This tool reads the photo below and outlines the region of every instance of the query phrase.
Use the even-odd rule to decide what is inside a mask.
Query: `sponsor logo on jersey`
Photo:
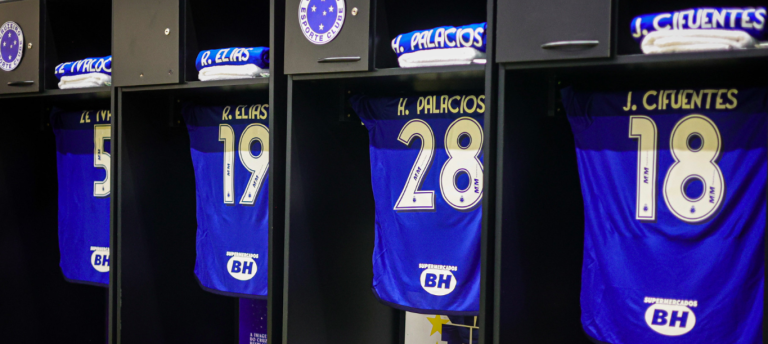
[[[444,296],[449,294],[454,291],[457,283],[456,279],[452,271],[457,271],[457,266],[451,266],[431,264],[419,264],[419,269],[424,269],[421,274],[420,279],[421,285],[425,291],[433,295],[440,296]]]
[[[698,307],[698,302],[694,300],[681,300],[646,297],[644,302],[652,305],[645,311],[645,318],[646,322],[650,328],[660,334],[667,336],[680,336],[688,333],[693,329],[696,324],[696,317],[693,311],[688,307]]]
[[[8,21],[0,27],[0,69],[7,71],[11,71],[17,68],[20,63],[23,56],[24,36],[22,31],[18,24],[12,21]]]
[[[305,37],[314,44],[321,45],[328,43],[338,36],[343,26],[345,19],[345,12],[346,8],[344,0],[301,0],[298,13],[298,16],[301,29]]]
[[[93,246],[89,248],[93,252],[90,259],[93,268],[99,272],[109,272],[110,254],[109,247],[99,247]]]
[[[257,265],[255,259],[258,259],[258,254],[243,253],[237,252],[227,252],[227,256],[231,257],[228,261],[227,266],[227,270],[232,277],[241,281],[247,281],[253,278],[257,272]]]

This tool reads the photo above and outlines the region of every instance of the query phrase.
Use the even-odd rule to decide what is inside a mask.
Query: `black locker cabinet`
[[[114,43],[113,54],[114,65],[113,70],[113,86],[131,86],[178,83],[183,80],[181,68],[183,55],[182,48],[182,38],[183,1],[175,0],[113,0],[113,39]]]
[[[610,57],[610,49],[612,5],[610,0],[522,0],[518,1],[508,0],[498,0],[496,17],[498,22],[497,51],[496,57],[499,63]]]
[[[371,32],[373,17],[373,5],[376,0],[329,0],[321,3],[329,3],[318,9],[315,0],[310,5],[310,0],[287,0],[285,4],[285,74],[319,73],[359,71],[365,71],[370,70],[373,56]],[[324,25],[322,29],[318,26],[314,28],[319,31],[327,30],[318,36],[306,19],[307,12],[313,12],[313,6],[316,14],[323,10],[326,16],[332,10],[337,13],[337,20],[331,24],[333,29],[327,29],[324,20],[315,25]],[[332,31],[339,22],[343,22],[340,30],[334,37]],[[335,38],[328,42],[329,34]]]
[[[41,0],[23,0],[11,2],[0,2],[0,25],[0,32],[4,32],[4,38],[5,47],[0,47],[5,54],[0,61],[10,63],[3,69],[13,69],[9,71],[0,70],[0,94],[22,93],[37,92],[41,90],[40,73],[42,62],[42,50],[41,33],[44,21]],[[16,40],[16,24],[22,33],[23,39]],[[18,60],[18,54],[21,54],[21,61]],[[18,44],[19,49],[15,48],[14,44]],[[10,49],[13,45],[14,49]]]

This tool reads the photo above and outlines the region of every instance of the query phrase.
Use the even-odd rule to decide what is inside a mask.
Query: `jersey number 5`
[[[725,180],[717,163],[722,147],[722,140],[718,128],[712,120],[702,115],[694,114],[682,118],[673,128],[670,139],[670,151],[675,162],[668,171],[664,181],[663,189],[665,202],[672,213],[681,220],[688,223],[697,223],[706,221],[714,215],[724,200]],[[657,131],[656,123],[648,116],[630,116],[629,138],[638,138],[637,183],[637,193],[636,220],[655,221],[656,215]],[[690,197],[685,190],[694,180],[703,183],[703,192],[695,197]],[[700,146],[692,147],[690,143],[694,137],[700,141]]]
[[[251,174],[249,181],[239,203],[245,205],[253,205],[261,187],[269,166],[269,129],[265,126],[261,124],[252,124],[245,128],[241,135],[237,151],[241,163]],[[235,204],[234,180],[235,138],[235,133],[232,127],[227,124],[219,124],[219,141],[224,142],[223,182],[224,204]],[[260,153],[255,157],[251,152],[251,146],[254,141],[258,141],[262,148]]]
[[[108,197],[111,192],[110,181],[111,159],[111,155],[105,151],[105,141],[111,139],[111,125],[107,124],[96,124],[94,127],[94,167],[104,169],[106,172],[106,176],[104,180],[100,181],[94,181],[94,186],[93,193],[94,197]]]

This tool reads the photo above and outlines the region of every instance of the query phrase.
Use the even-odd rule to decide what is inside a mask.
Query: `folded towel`
[[[678,11],[643,15],[634,18],[631,24],[632,37],[640,44],[644,37],[655,31],[699,29],[714,29],[737,30],[746,32],[759,41],[765,37],[766,7],[746,7],[744,8],[696,8]]]
[[[217,66],[207,67],[200,70],[198,77],[200,81],[230,80],[235,79],[242,79],[255,78],[258,76],[269,77],[269,69],[262,69],[253,64],[246,64],[248,65],[234,66]]]
[[[397,54],[400,66],[405,68],[412,67],[435,66],[470,64],[472,59],[480,57],[484,58],[486,49],[486,33],[487,23],[480,23],[456,27],[447,26],[426,30],[415,31],[399,35],[392,40],[391,44],[393,51]]]
[[[756,44],[756,40],[746,32],[729,30],[669,30],[667,31],[659,31],[653,32],[646,36],[641,45],[642,51],[647,54],[720,50],[726,50],[743,49],[752,47]]]
[[[84,74],[61,77],[58,85],[60,89],[86,88],[91,87],[98,87],[111,86],[111,76],[103,73],[87,73],[89,74]]]
[[[93,58],[88,58],[76,61],[59,64],[55,69],[55,76],[60,80],[64,77],[80,75],[92,73],[100,73],[102,74],[111,75],[111,68],[112,56],[105,56],[107,57]]]
[[[256,47],[254,48],[231,48],[211,50],[205,50],[200,52],[196,60],[196,67],[199,72],[204,68],[216,66],[231,66],[254,65],[262,69],[269,69],[269,48],[263,47]]]
[[[474,48],[465,47],[463,48],[426,50],[404,54],[397,59],[401,68],[427,67],[457,65],[468,65],[473,63],[477,59],[485,59],[486,54]]]

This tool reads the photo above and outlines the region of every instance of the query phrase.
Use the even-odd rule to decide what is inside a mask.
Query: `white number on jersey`
[[[445,135],[445,147],[448,159],[443,166],[440,175],[440,187],[443,198],[453,209],[464,210],[474,207],[482,200],[483,186],[483,166],[479,159],[483,145],[483,130],[481,126],[475,119],[468,117],[461,117],[450,124]],[[406,122],[397,139],[402,143],[408,145],[418,136],[422,142],[421,148],[394,209],[398,211],[417,210],[435,210],[434,190],[419,190],[427,173],[431,167],[434,155],[435,143],[434,134],[429,124],[419,118]],[[467,174],[470,182],[467,188],[460,190],[456,184],[457,177],[462,174]],[[462,146],[460,142],[462,137],[467,137],[470,143],[466,146]]]
[[[94,168],[103,168],[106,172],[106,176],[104,180],[100,181],[94,181],[94,186],[93,193],[94,197],[108,197],[111,192],[110,182],[111,160],[111,155],[105,151],[105,140],[111,140],[111,125],[107,124],[96,124],[94,127]]]
[[[720,206],[724,199],[725,180],[717,162],[722,146],[722,140],[718,128],[712,120],[703,115],[693,114],[683,118],[675,125],[670,137],[670,152],[675,161],[666,174],[663,187],[665,203],[672,213],[681,220],[688,223],[697,223],[709,220]],[[636,220],[655,220],[656,208],[656,197],[655,193],[657,162],[656,157],[657,129],[653,120],[645,116],[630,116],[630,138],[639,138],[638,151]],[[703,186],[703,192],[698,196],[693,198],[688,196],[686,189],[690,183],[698,180]],[[689,141],[695,137],[699,138],[702,144],[698,147],[691,147]]]
[[[238,153],[241,163],[251,174],[249,181],[239,203],[245,205],[253,205],[261,187],[268,170],[269,164],[269,129],[265,126],[261,124],[252,124],[245,128],[241,136],[238,147]],[[234,204],[234,180],[235,140],[235,133],[232,127],[227,124],[219,124],[219,141],[224,143],[223,182],[224,204]],[[261,145],[261,151],[258,156],[254,156],[251,152],[251,146],[254,141],[258,141]]]

